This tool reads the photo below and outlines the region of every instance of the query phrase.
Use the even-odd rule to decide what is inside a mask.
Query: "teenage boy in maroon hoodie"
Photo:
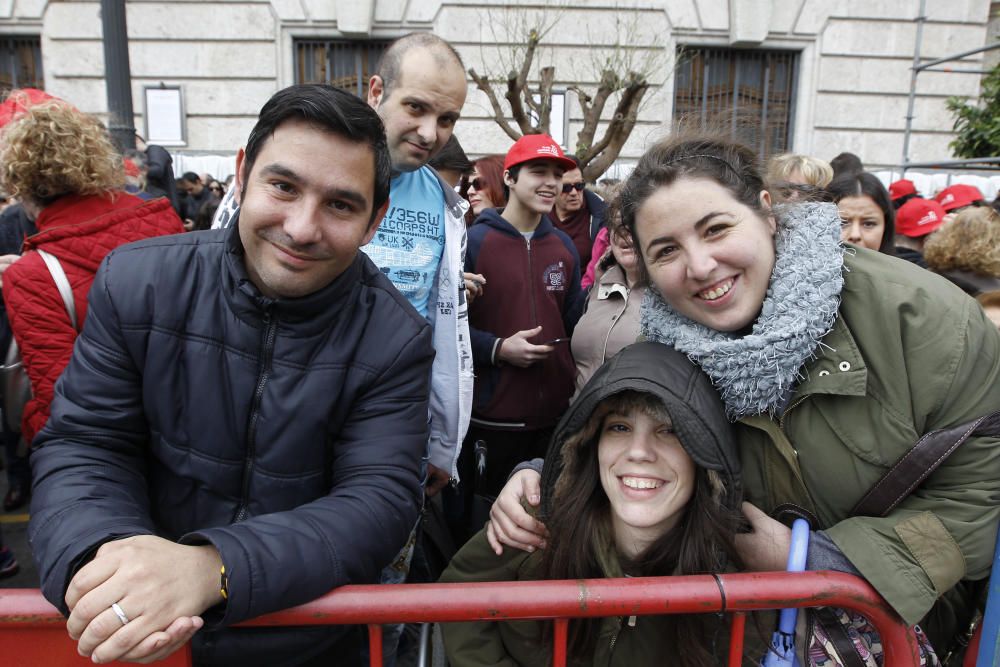
[[[580,260],[572,239],[554,227],[547,216],[561,190],[563,173],[576,167],[549,135],[526,135],[516,142],[505,158],[504,185],[509,192],[508,205],[501,211],[487,209],[469,230],[465,271],[485,276],[487,285],[469,308],[470,330],[476,374],[471,424],[459,463],[463,482],[464,524],[472,530],[482,526],[482,506],[472,496],[495,497],[516,463],[544,454],[553,428],[567,406],[574,389],[574,365],[568,340],[580,313]]]

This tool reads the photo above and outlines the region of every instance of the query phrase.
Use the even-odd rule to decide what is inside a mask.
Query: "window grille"
[[[5,93],[15,88],[44,88],[40,40],[39,36],[0,36],[0,91]]]
[[[367,87],[370,77],[375,74],[379,60],[391,41],[358,41],[301,39],[294,42],[295,52],[295,83],[325,83],[351,92],[363,98],[367,96]]]
[[[745,50],[723,48],[682,46],[678,50],[678,66],[675,76],[674,117],[693,121],[703,128],[728,129],[730,135],[754,148],[762,159],[789,150],[793,130],[795,86],[797,75],[798,53],[790,51]]]

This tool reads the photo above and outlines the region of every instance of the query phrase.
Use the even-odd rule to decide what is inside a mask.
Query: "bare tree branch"
[[[644,77],[633,72],[629,74],[629,85],[623,92],[615,111],[613,118],[600,142],[594,146],[589,153],[584,171],[585,179],[594,180],[602,174],[614,163],[636,124],[642,99],[651,86]]]
[[[511,108],[511,116],[518,125],[522,134],[530,134],[534,133],[531,121],[523,106],[521,98],[522,91],[517,85],[517,79],[513,71],[507,80],[507,89],[505,96]]]
[[[478,89],[484,92],[489,100],[494,113],[494,120],[509,137],[515,141],[521,137],[509,124],[506,120],[504,112],[487,77],[483,76],[477,74],[474,68],[470,68],[468,72],[470,76],[476,84]]]
[[[579,159],[588,161],[607,149],[616,137],[619,127],[635,104],[640,101],[648,85],[644,80],[637,79],[635,73],[629,73],[630,83],[621,94],[616,108],[601,140],[588,148]]]
[[[539,130],[546,134],[551,134],[550,127],[551,121],[552,99],[552,91],[555,73],[555,68],[551,66],[541,68],[540,72],[541,78],[539,86],[539,104],[537,105],[538,125]]]
[[[576,95],[582,112],[585,116],[588,112],[592,98],[585,90],[578,86],[568,86],[568,90],[574,92]]]
[[[605,106],[610,96],[616,91],[620,84],[618,75],[610,70],[604,70],[601,75],[601,79],[597,91],[585,113],[583,126],[577,137],[577,155],[582,161],[581,153],[586,154],[591,148]]]
[[[538,29],[532,28],[529,33],[524,56],[519,71],[511,70],[507,77],[507,91],[505,95],[511,108],[511,114],[523,134],[537,133],[525,108],[522,100],[526,100],[531,109],[534,105],[530,92],[527,88],[527,81],[540,37]]]

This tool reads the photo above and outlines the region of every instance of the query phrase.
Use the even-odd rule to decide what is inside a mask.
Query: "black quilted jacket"
[[[405,541],[416,520],[420,499],[419,462],[427,441],[429,375],[433,354],[430,328],[363,254],[332,285],[299,300],[272,300],[261,296],[246,275],[237,225],[229,229],[166,237],[130,244],[112,252],[102,264],[89,296],[90,310],[70,364],[57,385],[50,421],[34,442],[30,537],[46,598],[65,612],[64,595],[70,578],[102,542],[150,532],[188,544],[213,543],[231,575],[229,603],[206,614],[209,629],[306,602],[342,584],[372,582]],[[201,631],[195,641],[195,659],[205,663],[287,664],[320,648],[319,629]],[[237,647],[228,640],[241,632]]]

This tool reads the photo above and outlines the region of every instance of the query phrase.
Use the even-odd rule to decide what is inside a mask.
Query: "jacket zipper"
[[[234,517],[234,522],[239,522],[247,518],[249,497],[249,488],[255,453],[256,430],[259,418],[259,413],[263,392],[269,376],[277,327],[277,322],[268,309],[264,314],[263,320],[265,327],[262,337],[262,344],[261,357],[247,432],[246,453],[243,472],[241,499]]]
[[[622,630],[623,624],[623,617],[618,617],[617,620],[618,626],[613,635],[611,640],[609,649],[608,666],[612,664],[615,647],[618,638]]]
[[[805,519],[809,522],[811,530],[818,530],[820,525],[818,518],[815,513],[797,504],[791,503],[785,504],[790,509],[798,510],[798,516]],[[784,421],[793,409],[810,397],[806,395],[801,397],[786,408],[778,419],[778,425],[780,430],[784,433]],[[798,460],[799,456],[798,451],[792,444],[790,439],[788,439],[789,446],[792,446],[792,452],[798,468]],[[812,499],[811,495],[806,488],[806,496],[815,508],[815,503]],[[800,481],[802,477],[801,467],[799,467],[798,474]],[[804,480],[802,480],[803,487],[805,488]]]
[[[531,250],[531,239],[525,238],[528,267],[528,279],[529,299],[532,327],[538,327],[538,320],[536,307],[534,278],[532,257]],[[545,399],[544,384],[539,378],[538,387],[538,403],[543,404]],[[538,363],[534,367],[539,368]]]
[[[527,252],[528,271],[529,281],[529,298],[532,326],[538,326],[535,298],[534,281],[534,277],[532,264],[531,245],[531,239],[525,239]]]
[[[607,361],[607,348],[610,337],[615,327],[619,322],[628,306],[628,299],[631,291],[627,286],[623,308],[613,317],[613,322],[606,335],[603,346],[602,353],[602,363]]]
[[[796,401],[790,405],[785,409],[781,415],[778,420],[778,424],[779,428],[784,429],[784,421],[792,409],[796,407],[808,398],[808,396],[802,396]]]

